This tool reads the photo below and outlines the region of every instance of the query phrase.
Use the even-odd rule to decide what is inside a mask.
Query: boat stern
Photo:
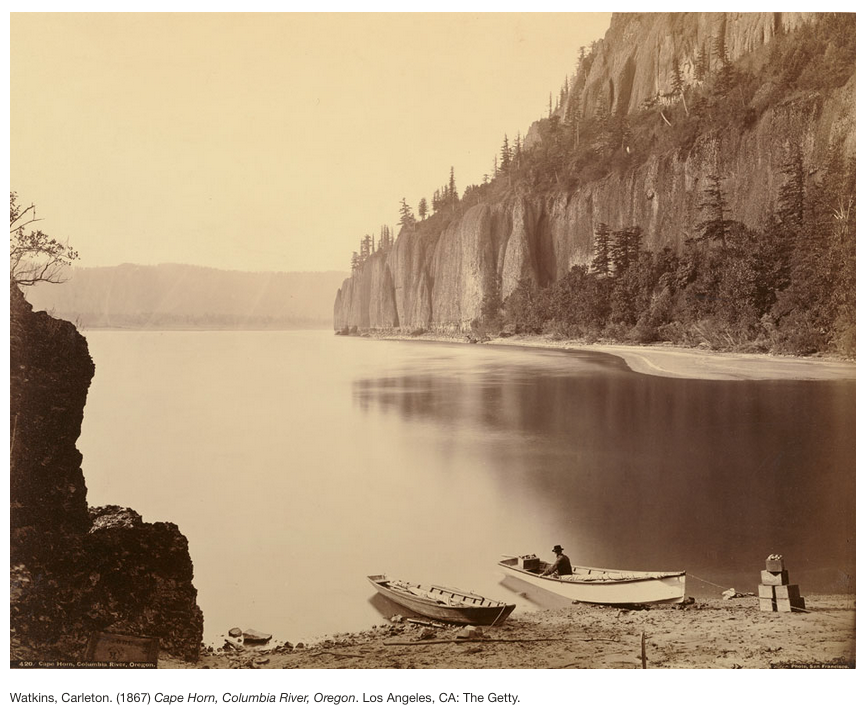
[[[541,561],[535,554],[528,554],[524,555],[512,556],[503,555],[499,563],[503,567],[532,572],[536,572],[540,569]]]

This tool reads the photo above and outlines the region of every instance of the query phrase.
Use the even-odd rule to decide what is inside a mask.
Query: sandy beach
[[[707,351],[704,350],[661,346],[636,346],[595,344],[563,347],[602,352],[621,357],[633,371],[644,374],[675,378],[685,378],[715,380],[761,380],[778,379],[801,380],[836,380],[855,379],[856,366],[854,362],[820,358],[790,357],[767,355]]]
[[[855,664],[855,598],[844,595],[806,596],[807,613],[760,612],[757,597],[700,601],[688,606],[664,605],[632,610],[598,606],[576,605],[510,617],[502,626],[481,628],[482,635],[474,639],[458,639],[459,627],[434,628],[401,621],[388,622],[361,633],[337,635],[306,647],[286,645],[208,650],[195,665],[170,659],[160,660],[161,668],[258,668],[262,669],[375,668],[421,668],[506,669],[529,668],[641,668],[641,637],[644,632],[646,668],[760,668]]]
[[[636,373],[673,378],[686,378],[712,380],[856,380],[856,362],[826,357],[804,357],[711,351],[706,349],[680,347],[662,344],[658,345],[589,344],[576,340],[555,340],[542,335],[518,335],[487,340],[481,346],[516,346],[571,351],[592,351],[619,356]],[[372,336],[381,339],[437,341],[468,344],[466,337],[461,335],[427,334],[416,337],[404,335],[381,334]]]

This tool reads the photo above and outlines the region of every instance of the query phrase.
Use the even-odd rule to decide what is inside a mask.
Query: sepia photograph
[[[10,22],[10,669],[12,702],[139,702],[138,694],[98,688],[111,669],[309,670],[401,670],[361,673],[374,695],[317,672],[316,687],[220,691],[197,679],[178,702],[457,703],[548,705],[514,669],[763,669],[856,668],[856,18],[847,12],[12,12]],[[484,690],[394,679],[407,669],[485,671]],[[92,669],[86,694],[38,686],[57,669]]]

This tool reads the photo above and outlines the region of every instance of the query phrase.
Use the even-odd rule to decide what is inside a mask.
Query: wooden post
[[[645,633],[646,632],[642,631],[641,638],[641,655],[642,669],[647,669],[646,652]]]

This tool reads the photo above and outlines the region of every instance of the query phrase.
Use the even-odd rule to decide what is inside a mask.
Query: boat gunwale
[[[418,602],[438,608],[446,608],[459,611],[468,610],[479,610],[515,607],[514,603],[509,603],[443,586],[431,584],[429,588],[435,588],[441,591],[452,593],[464,598],[476,598],[489,603],[488,605],[482,604],[463,603],[455,605],[440,604],[440,601],[430,598],[416,595],[399,587],[394,587],[390,584],[395,581],[409,583],[409,581],[401,581],[384,575],[367,576],[369,580],[376,588],[400,597],[405,597]],[[424,585],[416,584],[419,589],[424,591]]]
[[[573,579],[550,575],[547,576],[521,568],[516,565],[510,565],[503,561],[498,561],[498,565],[506,569],[533,577],[549,581],[575,585],[589,585],[622,584],[685,577],[687,571],[631,571],[645,573],[644,577],[612,578],[589,578],[585,579],[577,578]],[[611,569],[595,568],[587,566],[571,566],[575,569],[584,569],[594,571],[610,573],[625,573],[630,571]],[[518,558],[518,556],[507,556],[507,558]]]

